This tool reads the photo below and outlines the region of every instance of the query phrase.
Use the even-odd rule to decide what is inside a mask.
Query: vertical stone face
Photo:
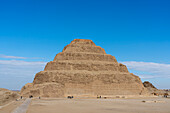
[[[47,63],[43,71],[37,73],[32,84],[27,85],[22,88],[21,93],[23,96],[32,95],[36,96],[55,97],[62,97],[70,95],[79,96],[89,96],[93,97],[99,95],[109,96],[120,95],[141,95],[146,93],[143,85],[139,77],[134,75],[130,73],[125,65],[118,63],[114,56],[108,55],[103,48],[97,46],[90,40],[79,39],[75,39],[68,45],[64,48],[62,52],[56,55],[53,61]]]

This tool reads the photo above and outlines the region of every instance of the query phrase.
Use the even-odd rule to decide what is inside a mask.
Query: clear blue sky
[[[39,62],[37,61],[46,62],[51,61],[57,53],[61,52],[64,47],[76,38],[93,40],[95,44],[105,49],[107,53],[116,57],[119,62],[124,62],[132,72],[142,77],[144,75],[146,76],[141,79],[150,81],[159,88],[170,88],[170,14],[170,0],[5,0],[0,2],[0,61],[4,63],[0,63],[0,87],[12,89],[20,89],[26,82],[32,82],[35,73],[43,69],[42,64],[40,68],[30,68],[30,64],[27,64],[30,70],[30,74],[24,75],[28,70],[22,72],[18,72],[22,65],[16,69],[16,67],[6,61],[11,61]],[[138,67],[145,65],[146,62],[151,71],[144,69],[137,69],[133,67],[131,61],[135,62]],[[9,69],[14,70],[8,74],[2,71]],[[15,58],[14,56],[21,57],[25,58]],[[21,74],[17,77],[17,72]],[[14,82],[15,78],[19,81]],[[163,75],[160,73],[166,71]],[[159,65],[162,70],[158,69]],[[5,69],[1,70],[3,66]],[[158,67],[151,67],[153,66],[158,66]],[[13,73],[15,70],[16,74]],[[12,56],[14,57],[7,57]]]

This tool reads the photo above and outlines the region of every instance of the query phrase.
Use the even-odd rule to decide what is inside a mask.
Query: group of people
[[[31,96],[30,94],[29,98],[33,98],[32,94]],[[21,95],[20,99],[24,98],[22,97]],[[40,95],[38,98],[41,99]]]
[[[72,96],[68,96],[67,98],[71,99],[75,97]]]

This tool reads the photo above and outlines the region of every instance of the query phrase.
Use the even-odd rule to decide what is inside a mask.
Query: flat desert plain
[[[54,99],[50,98],[52,99],[32,99],[32,101],[28,108],[27,113],[170,113],[170,99],[162,98],[150,98],[130,99],[65,99],[67,98],[59,99]],[[0,113],[10,113],[13,108],[14,110],[14,106],[10,105],[8,106],[7,106],[2,109],[0,109]],[[17,105],[16,101],[15,104],[16,105]]]

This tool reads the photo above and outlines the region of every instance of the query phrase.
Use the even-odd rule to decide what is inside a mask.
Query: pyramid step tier
[[[124,72],[128,72],[128,70],[126,66],[125,65],[112,62],[95,61],[94,61],[78,60],[65,60],[61,61],[52,61],[48,63],[47,64],[45,67],[44,71],[45,69],[45,71],[50,70],[77,70],[82,71],[80,70],[95,71],[115,71]]]
[[[54,59],[54,61],[61,60],[89,60],[102,61],[117,62],[116,58],[113,56],[106,54],[91,53],[87,52],[88,53],[78,52],[62,52],[58,54],[57,54]]]
[[[99,46],[97,46],[90,40],[75,40],[73,41],[68,45],[64,47],[63,52],[86,52],[95,53],[99,53],[106,54],[105,50]]]
[[[130,73],[123,73],[112,71],[79,71],[63,71],[59,70],[61,71],[42,71],[36,74],[35,78],[33,83],[36,84],[41,84],[51,82],[64,84],[62,83],[79,83],[86,84],[94,81],[97,80],[101,81],[106,84],[113,83],[135,83],[142,84],[142,82],[140,82],[140,78]]]

